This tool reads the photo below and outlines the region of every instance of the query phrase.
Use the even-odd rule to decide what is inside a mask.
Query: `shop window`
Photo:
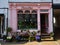
[[[27,14],[29,13],[26,13],[22,14],[17,14],[18,24],[18,29],[37,29],[37,14],[31,14],[33,13],[29,14],[31,13]],[[25,12],[27,12],[26,10]],[[30,11],[29,10],[29,12],[30,12]]]

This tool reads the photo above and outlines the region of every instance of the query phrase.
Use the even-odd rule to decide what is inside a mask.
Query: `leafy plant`
[[[51,31],[50,36],[53,37],[54,33],[52,32]]]
[[[12,30],[11,26],[10,28],[9,26],[7,29],[7,32],[11,32]]]

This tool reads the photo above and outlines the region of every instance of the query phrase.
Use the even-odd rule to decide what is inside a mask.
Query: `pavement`
[[[56,40],[58,41],[46,41],[38,42],[36,41],[23,43],[19,43],[13,44],[11,43],[9,44],[10,43],[2,44],[3,45],[60,45],[60,40]]]

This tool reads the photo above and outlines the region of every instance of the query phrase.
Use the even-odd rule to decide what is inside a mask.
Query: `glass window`
[[[48,9],[42,9],[39,11],[44,12],[48,12]]]
[[[19,14],[17,15],[18,21],[18,29],[37,29],[37,14],[31,14],[33,13],[29,14],[25,13],[26,14]]]

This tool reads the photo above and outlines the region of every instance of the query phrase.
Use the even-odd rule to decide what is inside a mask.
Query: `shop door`
[[[44,35],[42,34],[47,34],[48,32],[48,14],[42,14],[40,15],[41,27],[41,34]]]
[[[3,26],[2,21],[3,21],[1,15],[0,17],[0,40],[2,37],[2,27],[3,29],[2,24]]]

